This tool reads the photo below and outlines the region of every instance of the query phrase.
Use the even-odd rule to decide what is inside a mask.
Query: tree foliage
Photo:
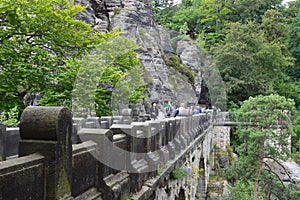
[[[236,103],[245,100],[251,96],[261,94],[269,94],[275,92],[275,86],[279,78],[282,71],[293,64],[293,58],[289,56],[289,54],[282,40],[284,33],[280,30],[284,28],[284,18],[281,19],[280,14],[276,11],[269,10],[263,18],[263,23],[259,24],[255,22],[249,22],[248,24],[234,23],[229,24],[229,28],[224,42],[215,48],[214,55],[215,61],[226,84],[229,100]],[[276,25],[274,28],[273,23],[282,28],[278,31]]]
[[[106,37],[110,37],[110,33],[106,33],[95,32],[89,25],[82,21],[75,19],[75,15],[79,12],[83,11],[86,7],[76,4],[74,6],[73,1],[61,0],[18,0],[14,1],[4,0],[0,2],[0,78],[1,82],[0,87],[0,112],[9,110],[17,105],[19,112],[26,106],[23,102],[25,95],[36,94],[43,91],[48,96],[54,96],[58,99],[61,99],[62,91],[67,92],[64,88],[68,88],[70,83],[61,84],[60,81],[69,79],[68,70],[73,70],[64,66],[65,59],[79,57],[84,53],[89,51],[96,45],[102,42]]]
[[[232,12],[230,16],[230,21],[234,22],[247,23],[247,21],[255,21],[259,23],[261,22],[262,18],[266,11],[270,9],[279,8],[282,1],[283,0],[239,0],[237,1],[230,1],[230,7],[232,8]]]
[[[238,180],[238,181],[235,182],[234,186],[230,186],[230,193],[231,195],[225,200],[232,200],[253,199],[254,182],[249,181],[243,182]],[[267,198],[265,194],[260,194],[258,198],[260,200],[267,200]]]
[[[255,21],[261,24],[262,18],[267,10],[277,8],[281,8],[280,4],[282,0],[246,0],[232,1],[210,0],[184,0],[180,5],[169,4],[164,4],[164,6],[158,6],[158,3],[154,4],[155,15],[157,22],[169,28],[169,29],[179,31],[184,24],[187,24],[188,28],[187,32],[191,38],[196,39],[194,38],[201,37],[205,42],[205,46],[208,50],[216,44],[222,41],[226,33],[226,24],[231,23],[239,22],[243,24],[247,23],[249,21]]]
[[[142,69],[139,63],[138,55],[134,51],[139,47],[134,42],[124,37],[116,36],[117,37],[110,38],[96,47],[91,54],[87,54],[84,58],[72,62],[71,65],[74,65],[78,64],[78,71],[72,96],[73,104],[73,111],[76,111],[85,108],[89,110],[90,115],[93,113],[98,116],[104,116],[111,115],[113,110],[118,110],[125,106],[128,108],[130,104],[138,103],[143,97],[144,85],[141,79],[142,75]]]
[[[209,48],[217,42],[221,40],[224,34],[223,32],[224,26],[227,22],[227,15],[231,12],[226,1],[211,0],[201,1],[198,0],[194,1],[186,0],[181,2],[183,4],[175,5],[171,5],[163,7],[160,7],[160,9],[155,9],[156,17],[157,22],[172,30],[182,33],[182,29],[186,30],[185,33],[194,39],[201,37],[205,42],[205,46]]]
[[[289,2],[287,7],[281,4],[282,0],[248,0],[230,1],[208,0],[184,0],[181,4],[175,5],[171,3],[158,7],[154,6],[157,22],[165,26],[171,30],[175,30],[180,34],[186,34],[197,41],[197,43],[215,55],[215,59],[221,71],[222,76],[226,83],[228,93],[229,101],[236,103],[248,99],[251,95],[268,94],[276,92],[282,95],[287,95],[295,100],[298,106],[299,74],[299,43],[298,39],[299,27],[299,0]]]
[[[288,36],[286,40],[287,42],[287,47],[292,56],[296,59],[295,62],[295,66],[292,68],[287,70],[287,74],[292,78],[292,82],[298,86],[299,88],[300,86],[300,56],[299,58],[300,52],[300,35],[299,37],[300,29],[300,15],[299,11],[300,7],[300,0],[295,0],[297,1],[290,2],[289,5],[290,5],[287,9],[285,13],[289,20],[288,23]]]
[[[113,88],[121,78],[127,76],[130,70],[135,70],[135,74],[141,72],[137,55],[134,50],[138,47],[125,38],[117,36],[121,33],[116,29],[108,33],[97,32],[88,24],[75,18],[76,14],[83,11],[86,7],[66,0],[23,0],[11,1],[5,0],[0,2],[0,72],[0,96],[0,109],[1,121],[10,126],[14,125],[23,109],[32,103],[33,97],[38,105],[75,107],[82,105],[89,107],[97,108],[98,114],[108,113],[109,101],[104,99],[110,99],[112,94],[107,92],[105,98],[100,95],[106,93],[106,89],[100,91],[100,83],[111,84]],[[80,93],[95,96],[95,90],[90,87],[98,84],[98,88],[96,102],[86,102],[84,97],[72,104],[72,95]],[[140,84],[137,88],[130,88],[130,101],[135,102],[141,99],[143,88]],[[83,81],[80,89],[73,87],[76,82]],[[141,83],[139,76],[135,75],[133,82]],[[79,71],[83,73],[78,76]]]
[[[197,41],[200,46],[205,47],[207,51],[213,54],[215,63],[225,83],[225,88],[227,92],[228,102],[236,107],[242,113],[242,109],[248,116],[244,120],[248,121],[250,114],[256,115],[255,121],[265,120],[265,124],[271,124],[275,121],[270,115],[283,117],[281,108],[293,104],[287,99],[292,98],[298,108],[300,104],[299,53],[299,18],[300,0],[292,1],[285,5],[281,4],[282,0],[246,0],[230,1],[208,0],[184,0],[180,5],[168,5],[155,10],[157,22],[181,34],[186,34]],[[270,146],[265,146],[264,141],[271,140],[286,141],[264,128],[261,131],[258,127],[238,128],[235,137],[235,143],[239,144],[237,150],[241,155],[239,162],[232,174],[243,179],[246,188],[252,187],[260,165],[258,161],[265,155],[265,151],[272,155],[281,156]],[[267,190],[263,185],[269,185],[278,189],[277,193],[284,193],[286,198],[293,198],[285,193],[282,185],[275,175],[271,175],[265,169],[260,174],[261,180],[266,176],[270,178],[271,182],[261,181],[262,185],[261,190]],[[299,111],[292,117],[294,121],[292,126],[295,133],[292,137],[292,146],[299,152],[299,143],[300,131],[298,123],[299,119]],[[273,111],[271,107],[261,105],[280,104],[279,100],[286,103],[285,106],[281,105]],[[241,103],[250,97],[260,95],[259,97],[247,100],[252,103]],[[269,112],[262,113],[266,108]],[[253,167],[248,164],[253,162]]]
[[[290,125],[290,115],[295,109],[293,100],[277,95],[270,95],[266,96],[260,95],[256,97],[251,97],[247,100],[243,102],[240,108],[236,110],[235,115],[238,121],[243,122],[249,122],[253,125],[245,126],[239,126],[234,134],[239,142],[235,149],[239,157],[238,162],[233,167],[233,171],[230,170],[231,176],[245,182],[248,180],[255,182],[254,195],[257,197],[258,188],[260,187],[267,191],[272,190],[276,193],[284,189],[283,184],[280,184],[281,180],[276,176],[269,166],[267,159],[277,162],[280,159],[286,159],[290,154],[289,142],[293,132]],[[273,188],[267,187],[271,185],[275,186]],[[277,192],[274,190],[279,188]]]

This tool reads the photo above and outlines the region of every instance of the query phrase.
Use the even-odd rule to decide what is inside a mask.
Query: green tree
[[[300,2],[300,0],[292,0],[294,1],[290,1],[286,4],[288,4],[288,6],[285,6],[281,9],[283,14],[289,19],[293,19],[295,17],[299,14]]]
[[[275,91],[274,87],[280,73],[285,68],[292,65],[293,59],[286,52],[283,44],[278,39],[277,42],[270,41],[265,37],[263,26],[260,25],[254,22],[250,22],[247,24],[235,23],[229,24],[229,29],[223,44],[221,44],[214,50],[214,59],[224,81],[229,99],[229,103],[231,101],[235,103],[248,99],[250,96],[254,96],[260,94],[269,94]]]
[[[230,5],[228,6],[230,7],[232,11],[230,17],[230,21],[233,22],[237,22],[246,23],[249,21],[255,21],[259,23],[260,23],[265,12],[270,9],[279,8],[281,5],[282,0],[239,0],[235,1],[229,1]]]
[[[239,122],[249,122],[253,124],[246,126],[238,126],[235,134],[238,139],[239,143],[235,149],[239,156],[238,161],[234,166],[232,171],[230,171],[234,177],[242,181],[254,181],[253,199],[257,199],[258,195],[258,188],[261,187],[266,191],[270,190],[276,194],[278,188],[278,191],[282,191],[285,187],[272,170],[266,159],[268,159],[279,163],[278,159],[286,159],[290,154],[290,150],[288,147],[289,140],[293,133],[290,124],[290,113],[293,113],[295,108],[293,100],[277,95],[264,96],[260,95],[256,97],[251,97],[247,100],[243,102],[240,108],[235,113]]]
[[[157,0],[152,0],[152,6],[155,13],[155,18],[158,23],[172,29],[172,25],[170,24],[174,24],[167,19],[169,19],[173,17],[178,10],[178,6],[173,4],[173,1],[171,4],[169,1]]]
[[[296,0],[288,3],[288,7],[285,7],[283,14],[289,19],[288,24],[288,35],[286,39],[287,48],[291,54],[295,59],[295,63],[293,67],[285,70],[286,75],[284,80],[283,78],[284,83],[278,84],[279,88],[278,93],[294,99],[297,107],[298,107],[298,115],[294,117],[294,127],[296,134],[292,139],[293,144],[294,148],[294,152],[299,158],[300,144],[300,123],[299,125],[300,113],[299,109],[300,107],[300,56],[299,58],[300,52],[300,39],[299,35],[300,29],[300,12],[299,14],[300,6],[300,0]],[[299,159],[297,159],[297,160],[299,164]]]
[[[198,5],[197,10],[199,13],[198,25],[196,26],[201,28],[196,29],[198,33],[202,31],[206,34],[205,35],[204,39],[206,42],[206,47],[209,49],[217,43],[219,43],[224,38],[225,32],[225,27],[228,22],[229,22],[228,19],[231,12],[231,8],[229,6],[229,2],[225,1],[217,0],[208,0],[200,2],[202,3]]]
[[[300,40],[299,34],[300,30],[300,16],[299,12],[300,6],[300,0],[296,0],[288,3],[288,7],[283,7],[285,8],[282,12],[284,15],[288,20],[288,32],[287,30],[288,35],[286,39],[286,41],[287,47],[292,56],[296,59],[295,62],[295,66],[287,71],[287,73],[299,87],[300,83],[299,82],[300,74],[300,58],[299,60],[300,46],[299,48]]]
[[[164,8],[164,9],[157,10],[155,17],[156,17],[156,21],[160,24],[163,25],[169,29],[175,31],[180,32],[181,29],[185,29],[188,34],[193,37],[195,33],[196,29],[195,25],[197,25],[197,21],[199,18],[199,12],[197,11],[197,7],[189,5],[189,4],[185,6],[185,4],[179,4],[181,5],[176,5]],[[187,28],[185,27],[183,26],[187,26]]]
[[[239,180],[235,182],[234,186],[231,186],[229,187],[230,191],[230,196],[225,200],[244,200],[249,199],[247,200],[253,199],[253,197],[254,183],[249,181],[245,182],[239,181]],[[267,200],[267,198],[265,194],[260,194],[258,198],[260,200]]]
[[[190,1],[192,0],[182,1],[182,4],[169,6],[162,9],[155,9],[156,13],[156,19],[158,23],[165,26],[171,30],[176,30],[174,31],[180,32],[180,30],[187,30],[185,31],[191,38],[195,39],[198,37],[205,36],[201,38],[206,41],[206,47],[208,48],[221,40],[224,34],[223,32],[224,26],[227,22],[227,15],[231,12],[226,1],[212,0],[202,1],[198,0]]]
[[[225,36],[226,24],[233,22],[239,22],[245,25],[249,21],[254,21],[258,23],[262,23],[262,18],[267,10],[271,9],[282,10],[281,0],[244,0],[232,1],[210,0],[184,0],[181,4],[177,5],[171,4],[164,4],[165,6],[155,6],[154,7],[156,19],[158,23],[167,27],[172,30],[179,31],[185,23],[188,27],[188,35],[193,39],[201,37],[200,38],[205,41],[205,46],[208,50],[216,44],[222,42]]]
[[[74,5],[73,1],[63,0],[18,0],[14,1],[6,0],[1,0],[0,5],[0,81],[0,112],[8,111],[16,106],[20,112],[26,106],[23,102],[25,95],[37,94],[43,91],[46,96],[54,96],[58,99],[51,98],[52,102],[42,101],[46,104],[58,104],[63,102],[66,94],[61,94],[62,90],[65,92],[69,89],[71,83],[69,73],[76,72],[64,65],[65,58],[75,58],[80,57],[85,53],[90,51],[96,45],[103,41],[114,34],[95,32],[91,26],[80,20],[75,19],[76,14],[83,11],[85,7],[78,4]],[[62,84],[63,80],[68,82]]]
[[[284,38],[287,36],[288,27],[286,26],[287,20],[288,22],[287,18],[284,17],[282,13],[276,10],[270,9],[271,10],[267,10],[262,17],[262,22],[260,26],[263,32],[265,38],[270,42],[278,42],[282,43]],[[284,46],[282,47],[286,49],[286,47]]]
[[[106,116],[112,114],[112,110],[118,110],[122,106],[127,106],[138,102],[143,98],[144,86],[142,79],[142,69],[139,63],[138,55],[134,51],[139,47],[134,42],[124,37],[119,36],[115,36],[98,45],[91,54],[87,54],[83,59],[71,62],[71,65],[78,65],[78,71],[73,92],[72,95],[73,111],[76,112],[85,108],[89,111],[89,115]]]

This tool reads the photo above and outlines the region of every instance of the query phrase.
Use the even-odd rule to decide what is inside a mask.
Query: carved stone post
[[[33,106],[31,107],[27,107],[22,114],[20,122],[20,129],[21,139],[19,149],[19,156],[23,156],[38,152],[46,157],[46,169],[47,189],[46,187],[47,195],[46,199],[67,199],[71,194],[72,149],[71,142],[72,120],[70,111],[66,108],[60,107],[37,107]]]
[[[169,154],[169,158],[172,159],[176,158],[175,157],[175,146],[173,140],[175,135],[174,130],[175,120],[174,118],[170,118],[166,120],[168,120],[168,121],[166,129],[167,133],[167,146]]]
[[[5,159],[5,147],[6,143],[5,138],[6,126],[0,123],[0,161],[6,160]]]
[[[109,129],[112,124],[112,120],[113,120],[111,116],[107,116],[105,117],[101,117],[100,121],[101,119],[100,127],[103,129]]]

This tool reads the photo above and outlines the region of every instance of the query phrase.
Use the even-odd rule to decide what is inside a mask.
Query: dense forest
[[[249,120],[258,125],[254,127],[237,127],[231,134],[231,140],[233,151],[239,155],[238,162],[232,165],[225,176],[234,182],[230,199],[268,199],[272,191],[280,199],[299,199],[300,188],[285,187],[281,180],[273,174],[271,168],[265,169],[267,165],[266,158],[276,161],[291,159],[299,163],[300,159],[300,109],[300,4],[299,0],[284,3],[280,0],[240,0],[236,1],[208,0],[182,0],[181,2],[170,0],[153,0],[153,5],[157,22],[172,31],[177,32],[181,38],[189,38],[197,43],[202,49],[211,54],[225,84],[225,89],[227,93],[228,110],[232,116],[230,120],[236,120],[244,122]],[[284,130],[280,130],[280,137],[274,133],[273,127],[276,120],[277,125],[289,127]],[[287,147],[287,138],[292,134],[292,154],[280,147]],[[280,146],[266,145],[266,141],[276,140]]]
[[[250,120],[255,125],[248,127],[236,127],[232,133],[232,151],[239,155],[238,162],[233,162],[224,175],[232,184],[232,199],[268,199],[271,190],[276,195],[281,194],[281,199],[297,199],[300,195],[300,187],[293,185],[285,186],[270,169],[266,169],[266,158],[276,161],[289,159],[300,163],[300,23],[300,0],[296,0],[283,4],[281,0],[184,0],[180,3],[174,0],[153,0],[152,3],[157,23],[178,34],[179,37],[195,41],[199,47],[212,56],[226,87],[228,108],[233,120],[245,122]],[[95,91],[96,112],[99,116],[111,114],[109,103],[112,94],[110,88],[115,87],[119,80],[132,70],[134,75],[129,81],[123,83],[119,95],[126,93],[132,104],[142,100],[145,85],[137,77],[142,68],[139,64],[138,56],[135,50],[139,48],[130,40],[120,36],[120,32],[116,30],[109,32],[97,32],[88,24],[74,17],[84,10],[85,6],[71,4],[66,0],[0,0],[0,122],[10,126],[15,126],[19,119],[23,109],[37,99],[39,105],[60,106],[95,106],[88,100],[82,101],[89,91]],[[76,78],[84,80],[83,85],[91,85],[96,82],[103,84],[102,87],[86,88],[74,99],[77,90],[73,88]],[[291,136],[292,151],[287,150],[287,139]],[[138,88],[132,89],[131,82],[135,82]],[[276,145],[268,145],[268,141],[276,141]],[[92,74],[99,74],[100,69],[100,75],[91,80]],[[104,59],[105,63],[95,62]],[[273,127],[277,127],[275,135]]]
[[[211,0],[182,0],[182,4],[174,4],[172,0],[158,0],[154,2],[154,8],[157,22],[163,25],[169,29],[174,30],[183,35],[188,35],[207,51],[212,54],[220,72],[226,84],[229,105],[232,107],[247,99],[251,96],[255,96],[259,94],[268,95],[266,94],[276,93],[285,97],[294,99],[296,106],[300,106],[299,73],[300,68],[299,53],[299,17],[300,1],[292,1],[287,4],[281,4],[281,0],[225,1]]]

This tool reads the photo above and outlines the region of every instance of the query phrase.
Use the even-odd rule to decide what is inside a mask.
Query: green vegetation
[[[226,200],[236,200],[249,199],[253,199],[253,197],[254,183],[252,182],[246,181],[248,182],[236,181],[235,185],[233,188],[231,185],[230,189],[229,187],[231,194],[229,198],[226,198]],[[268,199],[265,194],[261,194],[258,196],[258,200],[266,200]]]
[[[180,5],[175,5],[172,0],[154,0],[153,5],[156,15],[156,21],[166,27],[171,31],[177,31],[178,34],[176,38],[182,38],[188,36],[193,39],[201,46],[214,55],[214,60],[218,69],[219,69],[227,90],[228,102],[238,104],[251,96],[255,96],[260,94],[267,95],[273,93],[277,93],[288,98],[293,98],[298,106],[300,98],[299,93],[299,39],[298,35],[299,31],[299,14],[300,4],[298,0],[289,3],[288,7],[281,5],[281,0],[272,1],[266,0],[260,0],[250,1],[244,0],[240,1],[196,0],[184,0]]]
[[[180,74],[182,74],[188,78],[188,82],[192,85],[194,85],[195,79],[193,71],[191,67],[183,64],[181,59],[176,55],[175,54],[171,54],[167,56],[163,56],[163,58],[165,62],[168,67],[172,67],[174,69]]]
[[[274,30],[268,30],[273,28],[268,26],[267,23],[278,24],[284,27],[283,18],[280,21],[281,15],[277,11],[269,10],[263,18],[263,23],[259,24],[255,22],[250,22],[246,24],[239,23],[232,23],[228,25],[229,29],[223,43],[216,47],[214,51],[215,55],[214,57],[216,64],[219,69],[225,83],[228,96],[228,100],[233,102],[238,103],[247,99],[251,96],[255,96],[259,94],[267,95],[276,92],[276,87],[281,79],[282,71],[293,64],[293,58],[289,56],[283,43],[282,38],[283,33],[279,33]],[[268,22],[269,18],[267,18],[270,14],[272,17],[276,15],[276,21]],[[266,33],[276,32],[278,35],[271,35]]]
[[[295,199],[300,190],[294,185],[285,186],[267,165],[266,159],[274,161],[292,159],[299,163],[300,147],[300,24],[300,0],[291,1],[288,6],[281,5],[281,0],[250,0],[231,1],[209,0],[182,0],[181,4],[175,5],[173,0],[153,0],[156,21],[170,30],[173,35],[173,45],[179,40],[194,40],[200,47],[214,56],[212,65],[217,67],[225,84],[227,95],[211,94],[218,96],[215,106],[220,107],[226,95],[230,110],[237,121],[252,122],[254,126],[241,126],[232,132],[232,147],[228,147],[228,152],[219,152],[219,156],[228,153],[231,166],[227,171],[229,179],[236,183],[231,187],[232,195],[229,199],[265,199],[268,191],[287,199]],[[132,41],[121,36],[117,29],[107,33],[97,32],[88,24],[74,18],[78,13],[83,11],[86,7],[67,0],[0,0],[0,121],[8,126],[15,126],[24,108],[32,103],[34,97],[39,97],[38,105],[57,106],[67,106],[74,109],[88,108],[90,114],[94,113],[98,116],[111,115],[112,110],[116,110],[125,105],[133,105],[143,98],[145,84],[139,79],[143,76],[149,86],[153,86],[153,81],[140,65],[136,51],[139,47]],[[195,78],[191,67],[183,64],[177,55],[170,54],[163,57],[167,66],[184,75],[190,84],[194,85]],[[190,174],[181,167],[172,170],[171,179],[182,179]],[[140,29],[139,33],[145,42],[151,43],[146,29]],[[224,85],[206,80],[207,85],[216,91]],[[211,80],[217,80],[215,71],[206,68],[202,73],[210,75]],[[287,148],[287,139],[292,136],[292,155]],[[231,148],[238,154],[238,162],[234,161]],[[198,174],[201,169],[195,168],[191,172]],[[117,15],[121,10],[116,8],[113,13]],[[176,85],[175,79],[171,77],[170,82]],[[212,180],[221,178],[211,176]],[[206,160],[209,165],[213,160]],[[128,199],[125,195],[120,199]],[[145,107],[150,107],[145,101]]]
[[[131,198],[130,197],[126,195],[122,195],[120,199],[121,200],[130,200]]]
[[[119,34],[118,30],[105,33],[97,32],[88,24],[83,21],[75,19],[76,14],[83,11],[86,7],[67,0],[18,0],[14,1],[4,0],[0,2],[0,42],[0,97],[0,111],[1,121],[8,126],[14,126],[19,119],[20,115],[25,107],[31,104],[33,99],[38,96],[38,104],[50,106],[64,106],[71,107],[71,99],[73,94],[77,92],[73,90],[76,79],[77,74],[85,66],[91,66],[98,62],[99,64],[99,58],[94,57],[89,53],[97,51],[95,49],[104,48],[103,45],[113,50],[107,52],[104,56],[109,57],[108,52],[113,57],[107,65],[102,64],[101,70],[105,71],[103,79],[113,76],[114,80],[113,88],[121,77],[125,77],[130,69],[137,69],[138,61],[137,54],[133,52],[134,49],[129,40],[120,37],[116,38]],[[96,97],[97,105],[87,105],[97,107],[97,111],[100,115],[107,112],[107,107],[108,101],[101,102]],[[142,87],[138,86],[137,92],[134,91],[130,97],[130,102],[136,102],[140,97]],[[117,40],[124,43],[123,50],[119,48],[118,44],[113,44],[112,40]],[[100,81],[93,78],[94,82],[87,82],[94,85]],[[100,96],[105,91],[98,91],[97,95]],[[129,49],[124,48],[128,43]],[[98,60],[91,60],[92,57]],[[85,92],[84,87],[81,90]],[[81,105],[72,105],[76,107]],[[85,74],[88,76],[93,74]],[[101,75],[102,71],[97,76]],[[89,92],[96,92],[92,90]]]
[[[231,142],[233,146],[233,151],[238,154],[238,162],[234,161],[231,154],[230,163],[234,166],[228,170],[230,180],[242,179],[232,188],[233,194],[232,199],[259,199],[266,199],[264,192],[270,190],[274,193],[281,193],[287,199],[292,199],[298,189],[283,186],[276,176],[262,166],[265,156],[275,160],[284,159],[292,159],[299,163],[300,141],[300,130],[299,126],[300,114],[300,70],[299,46],[300,18],[300,0],[289,2],[287,6],[282,5],[280,0],[256,0],[252,1],[246,0],[237,1],[201,0],[183,0],[181,4],[175,5],[172,0],[157,0],[153,5],[156,15],[157,22],[167,27],[170,31],[179,33],[175,39],[181,39],[188,36],[213,56],[214,63],[224,81],[228,105],[231,116],[239,117],[231,120],[256,122],[257,126],[239,127],[231,132]],[[286,139],[292,136],[292,155],[285,151]],[[286,126],[285,131],[274,132],[274,125]],[[266,141],[276,141],[279,146],[283,146],[280,151]],[[290,119],[283,114],[283,110],[289,110]],[[210,82],[206,84],[216,89]],[[216,101],[211,103],[219,107]],[[292,119],[291,123],[285,123]],[[253,190],[257,191],[254,196]]]
[[[291,126],[290,125],[290,117],[289,113],[294,111],[295,108],[293,100],[277,95],[271,95],[267,96],[259,95],[260,96],[250,98],[242,103],[241,107],[235,111],[238,122],[250,122],[254,124],[250,126],[239,126],[234,134],[237,142],[235,149],[239,157],[237,162],[231,168],[228,172],[230,179],[240,180],[246,184],[249,181],[254,183],[254,188],[253,199],[258,199],[259,188],[263,188],[262,193],[271,191],[273,193],[280,196],[284,195],[279,193],[285,189],[285,188],[278,176],[276,176],[270,167],[268,161],[270,161],[278,163],[279,160],[286,160],[291,155],[288,146],[289,137],[294,134]]]
[[[68,84],[58,82],[58,78],[62,76],[69,76],[69,69],[62,67],[67,57],[72,58],[80,57],[84,53],[89,51],[96,45],[115,34],[95,32],[90,26],[84,22],[73,18],[77,13],[83,11],[85,7],[78,5],[73,5],[73,3],[66,0],[43,0],[39,1],[33,0],[20,0],[14,1],[4,0],[0,2],[0,19],[1,23],[0,36],[0,50],[1,54],[0,59],[0,77],[1,81],[0,88],[0,112],[7,111],[17,106],[20,114],[26,105],[22,102],[24,97],[41,92],[48,91],[55,96],[57,100],[63,99],[60,89],[68,87]],[[57,90],[51,87],[54,83],[57,83]]]
[[[77,60],[70,65],[78,64],[79,68],[76,79],[76,84],[73,90],[72,96],[73,104],[73,109],[87,108],[90,113],[95,112],[97,116],[103,116],[112,115],[112,110],[118,110],[122,106],[127,106],[139,102],[143,97],[144,85],[141,79],[143,73],[142,68],[139,64],[138,55],[133,51],[139,47],[132,42],[132,41],[123,37],[117,36],[109,40],[103,42],[95,48],[92,54],[87,54],[82,60]]]
[[[221,176],[217,175],[212,175],[212,173],[209,177],[209,182],[211,185],[217,182],[223,181],[226,180],[226,177]]]
[[[181,167],[176,167],[171,173],[171,179],[178,180],[183,179],[189,175],[189,172],[184,169]]]
[[[15,126],[15,125],[18,121],[19,112],[18,111],[17,106],[13,107],[15,108],[12,108],[8,111],[7,111],[0,113],[0,122],[9,127]]]

